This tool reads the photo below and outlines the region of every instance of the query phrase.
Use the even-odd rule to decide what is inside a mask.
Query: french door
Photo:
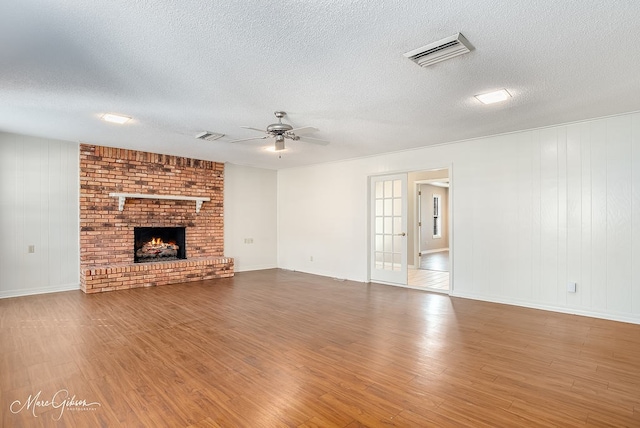
[[[371,281],[403,285],[407,285],[407,174],[402,174],[371,177],[370,213],[371,217],[371,227],[370,277]]]

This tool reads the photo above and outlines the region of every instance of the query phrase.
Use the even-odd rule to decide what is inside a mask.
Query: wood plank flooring
[[[238,273],[234,278],[91,295],[77,291],[0,300],[0,422],[3,427],[377,427],[640,426],[640,326],[455,298],[446,295],[373,284],[369,285],[277,270]]]

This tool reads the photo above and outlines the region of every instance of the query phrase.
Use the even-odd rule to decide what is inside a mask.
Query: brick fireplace
[[[223,204],[224,164],[215,162],[128,150],[81,144],[80,149],[80,248],[81,288],[86,293],[91,293],[233,276],[233,259],[224,257],[223,246]],[[134,262],[134,228],[184,228],[185,259],[177,258],[141,263]],[[119,198],[113,194],[141,195],[137,197]],[[192,202],[196,198],[208,198],[203,202]]]

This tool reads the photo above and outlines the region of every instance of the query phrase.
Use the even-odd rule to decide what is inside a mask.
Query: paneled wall
[[[368,278],[367,182],[370,175],[424,170],[451,165],[452,233],[450,244],[453,262],[453,295],[640,323],[640,206],[640,114],[635,113],[564,125],[343,162],[278,171],[278,221],[279,267],[362,281]],[[567,281],[577,281],[577,293],[567,293]],[[319,255],[310,260],[309,254]]]
[[[4,133],[0,133],[0,297],[6,297],[66,290],[79,288],[78,154],[78,144],[74,143]]]

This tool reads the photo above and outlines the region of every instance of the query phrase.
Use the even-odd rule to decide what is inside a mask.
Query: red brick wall
[[[223,257],[223,206],[224,164],[216,162],[83,144],[80,144],[80,259],[81,269],[133,265],[133,231],[135,226],[186,227],[186,249],[188,259]],[[108,195],[113,192],[209,197],[212,201],[204,202],[199,213],[195,213],[195,202],[146,199],[127,199],[123,212],[118,211],[118,199]],[[147,286],[163,281],[151,281]]]

